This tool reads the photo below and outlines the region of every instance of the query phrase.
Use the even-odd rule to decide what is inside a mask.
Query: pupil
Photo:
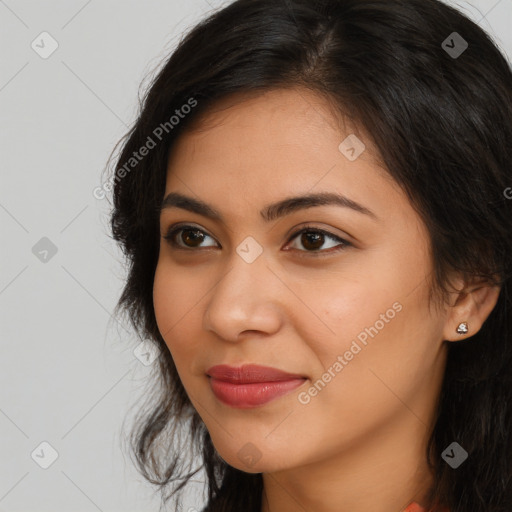
[[[198,242],[197,246],[198,245],[202,242],[203,236],[203,234],[198,230],[192,230],[188,229],[190,230],[183,230],[182,235],[182,239],[185,244],[187,244],[187,239],[191,240],[193,246],[194,246],[194,242]],[[192,235],[190,236],[184,235],[187,233],[192,233]]]
[[[319,233],[311,232],[305,232],[302,236],[302,242],[305,248],[316,249],[320,248],[323,243],[323,234]],[[313,240],[312,244],[308,243]]]

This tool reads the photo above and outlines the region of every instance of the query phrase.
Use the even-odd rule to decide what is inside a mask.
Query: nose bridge
[[[242,242],[233,253],[229,261],[227,270],[214,287],[204,313],[204,328],[215,332],[223,338],[236,341],[240,333],[246,330],[255,330],[269,333],[278,329],[280,323],[279,311],[274,294],[275,284],[269,285],[271,272],[267,266],[267,262],[262,252],[255,257],[254,247],[249,240],[246,245]]]

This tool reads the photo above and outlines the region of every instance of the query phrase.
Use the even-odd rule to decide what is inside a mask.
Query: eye
[[[314,256],[327,252],[332,253],[343,249],[351,244],[345,240],[327,231],[309,226],[307,226],[292,235],[289,241],[293,240],[300,235],[302,235],[299,241],[306,250],[298,249],[302,252],[309,253]],[[201,244],[208,238],[215,240],[203,230],[191,225],[179,225],[177,226],[172,226],[163,238],[169,242],[171,246],[182,249],[189,250],[201,247]],[[323,250],[320,250],[325,243],[326,238],[336,242]],[[332,251],[324,250],[339,246],[339,248]],[[202,247],[212,247],[216,245],[210,245]]]
[[[212,238],[202,230],[196,227],[188,225],[182,225],[175,227],[171,227],[167,233],[163,238],[169,242],[174,247],[189,249],[193,249],[200,246],[201,243],[207,238]],[[181,235],[177,238],[181,243],[176,242],[176,235],[181,232]]]
[[[306,248],[306,251],[301,250],[301,252],[305,252],[312,253],[312,255],[316,256],[320,253],[328,252],[329,253],[336,252],[343,249],[351,244],[345,240],[327,231],[317,228],[308,226],[293,234],[290,240],[293,240],[300,235],[302,236],[297,240],[302,246]],[[325,243],[325,239],[330,239],[333,241],[338,242],[323,249],[331,249],[334,247],[341,246],[333,251],[319,250]]]

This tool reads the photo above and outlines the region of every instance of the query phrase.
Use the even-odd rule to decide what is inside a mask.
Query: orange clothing
[[[426,509],[415,502],[413,502],[403,511],[406,512],[426,512]],[[444,507],[441,512],[449,512],[448,509]]]
[[[425,508],[421,507],[420,505],[415,502],[413,502],[406,508],[404,512],[425,512]]]

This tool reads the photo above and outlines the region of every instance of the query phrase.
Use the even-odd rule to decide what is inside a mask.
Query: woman
[[[502,512],[512,509],[512,306],[511,302],[512,206],[512,72],[507,61],[483,30],[456,10],[436,0],[237,0],[197,25],[183,39],[151,85],[138,118],[116,161],[112,230],[128,257],[129,275],[117,308],[126,310],[141,337],[150,339],[161,351],[155,401],[133,434],[134,453],[145,478],[176,495],[201,468],[185,472],[186,461],[202,456],[209,498],[203,511],[422,512]]]

